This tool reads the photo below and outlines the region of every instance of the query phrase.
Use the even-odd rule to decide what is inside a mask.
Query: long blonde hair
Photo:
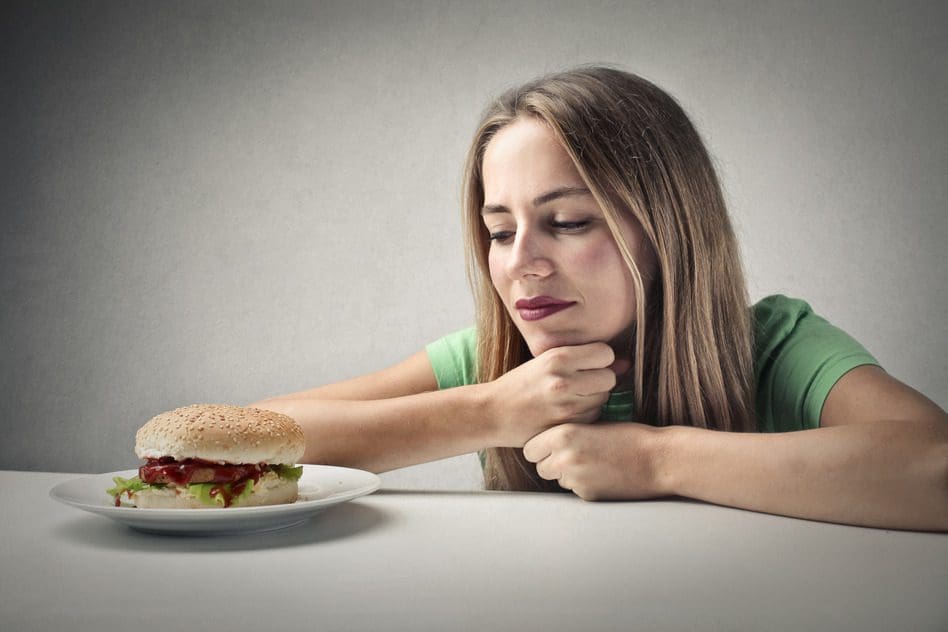
[[[642,77],[607,67],[582,67],[546,76],[506,92],[487,107],[472,143],[465,168],[463,206],[469,278],[475,295],[478,380],[483,383],[494,380],[532,357],[491,282],[487,257],[490,242],[480,214],[484,201],[482,162],[485,148],[496,132],[520,117],[534,117],[550,126],[600,206],[636,287],[636,320],[631,331],[635,404],[634,419],[655,425],[683,425],[731,431],[751,431],[755,429],[751,319],[739,251],[716,173],[701,138],[676,100]],[[518,448],[488,448],[484,470],[485,486],[490,489],[559,491],[557,483],[542,480]],[[619,228],[622,214],[629,214],[640,226],[656,256],[657,272],[649,296],[643,296],[643,279]]]

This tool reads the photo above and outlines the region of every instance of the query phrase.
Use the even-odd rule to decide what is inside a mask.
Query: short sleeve
[[[858,342],[845,332],[813,312],[810,306],[802,300],[776,295],[763,300],[755,306],[755,372],[757,376],[757,399],[758,429],[763,432],[778,432],[818,428],[823,405],[831,389],[844,374],[858,366],[869,364],[878,366],[878,361]]]
[[[477,379],[476,362],[476,331],[471,327],[448,335],[433,342],[426,346],[426,351],[440,389],[446,389],[475,383]]]

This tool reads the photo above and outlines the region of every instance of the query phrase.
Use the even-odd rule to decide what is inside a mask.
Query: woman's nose
[[[542,237],[529,230],[518,230],[514,238],[508,261],[508,275],[514,279],[530,276],[537,276],[541,277],[549,275],[553,269],[553,263],[549,257],[548,244],[544,243]]]

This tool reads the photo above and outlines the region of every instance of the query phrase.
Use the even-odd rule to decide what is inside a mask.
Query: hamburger
[[[168,509],[241,507],[293,503],[298,499],[298,482],[304,468],[295,465],[304,453],[304,439],[301,427],[289,416],[266,410],[219,404],[195,404],[156,415],[136,432],[135,454],[146,463],[139,468],[138,475],[130,479],[115,477],[116,486],[106,491],[114,497],[116,506],[121,506],[123,496],[135,507]]]

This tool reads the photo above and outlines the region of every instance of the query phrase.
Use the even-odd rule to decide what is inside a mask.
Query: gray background
[[[782,2],[434,3],[3,3],[0,31],[3,149],[0,154],[2,391],[0,395],[0,468],[93,472],[133,467],[133,431],[153,414],[184,404],[207,401],[243,403],[352,376],[397,362],[433,339],[469,324],[473,313],[464,271],[458,206],[461,163],[479,113],[492,94],[541,73],[587,62],[609,62],[648,77],[678,97],[703,134],[718,165],[738,232],[753,301],[776,291],[799,297],[864,343],[889,372],[946,406],[948,401],[945,330],[946,156],[946,11],[944,2]],[[386,475],[390,483],[472,487],[479,483],[474,457],[462,457]]]

